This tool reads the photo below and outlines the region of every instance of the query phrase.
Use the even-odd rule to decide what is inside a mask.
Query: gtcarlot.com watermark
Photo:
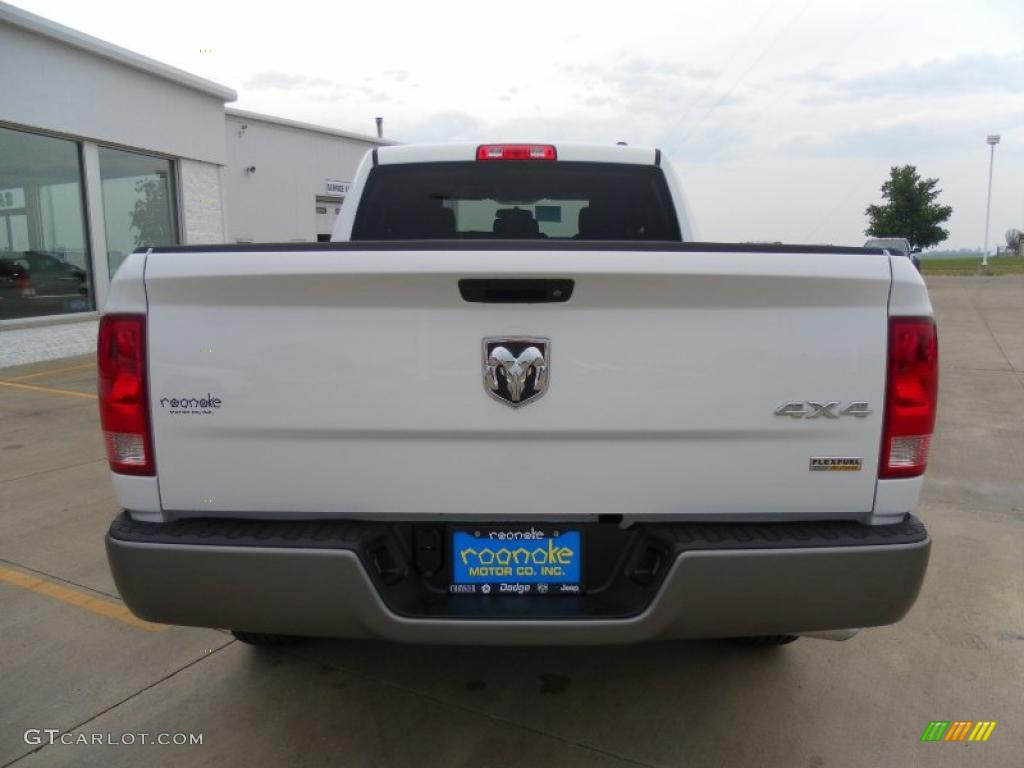
[[[25,743],[31,746],[39,746],[60,744],[70,746],[123,746],[146,745],[187,746],[203,745],[203,733],[159,733],[155,734],[146,732],[132,733],[63,733],[58,729],[27,729],[23,736]]]

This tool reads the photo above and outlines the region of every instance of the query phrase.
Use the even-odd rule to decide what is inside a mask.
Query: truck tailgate
[[[714,517],[857,515],[872,510],[882,420],[890,267],[887,257],[868,253],[811,253],[518,250],[512,242],[499,250],[315,250],[151,254],[146,265],[152,425],[161,503],[173,515],[257,514],[296,517],[390,514],[411,517],[456,514],[488,518],[609,514]],[[548,391],[526,407],[510,408],[484,391],[483,337],[530,336],[550,338]],[[564,303],[516,304],[466,303],[457,288],[462,277],[566,277],[576,282],[572,299]],[[789,402],[841,403],[817,419],[776,415],[779,405]],[[860,470],[810,471],[811,458],[860,458]],[[831,417],[849,402],[868,402],[870,415]]]

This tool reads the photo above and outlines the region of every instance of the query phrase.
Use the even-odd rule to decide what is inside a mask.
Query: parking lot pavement
[[[758,652],[710,642],[598,648],[484,648],[408,647],[376,642],[319,640],[273,651],[245,647],[225,632],[135,623],[121,605],[106,567],[102,535],[116,510],[97,425],[93,367],[86,357],[0,370],[0,766],[236,765],[343,766],[679,766],[683,765],[836,766],[1021,766],[1024,752],[1024,291],[1024,278],[930,278],[939,323],[942,364],[939,422],[920,512],[935,539],[929,574],[917,606],[900,625],[867,631],[845,644],[805,639],[787,647]],[[931,720],[993,720],[998,723],[987,743],[920,743],[921,734]],[[26,743],[27,729],[57,729],[79,739],[134,740],[132,745],[106,745]],[[202,745],[142,745],[140,733],[202,735]]]

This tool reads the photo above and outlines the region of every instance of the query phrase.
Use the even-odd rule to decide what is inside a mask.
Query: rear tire
[[[731,638],[732,642],[748,647],[757,648],[764,648],[785,645],[789,644],[799,639],[799,635],[781,634],[779,635],[755,636]]]
[[[238,640],[249,645],[258,646],[280,646],[292,644],[298,641],[299,638],[292,636],[272,634],[256,633],[232,630],[233,636]]]

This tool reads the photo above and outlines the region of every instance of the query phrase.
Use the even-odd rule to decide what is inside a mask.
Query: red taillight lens
[[[25,273],[20,273],[14,277],[13,282],[21,296],[30,296],[35,295],[35,290],[29,274]]]
[[[938,379],[938,347],[936,327],[932,318],[896,318],[890,318],[889,331],[888,366],[885,417],[879,475],[882,479],[911,477],[923,474],[926,467],[936,415]]]
[[[500,144],[496,145],[482,145],[477,148],[477,161],[490,160],[556,160],[556,151],[554,145],[510,144]]]
[[[146,320],[144,315],[105,315],[100,320],[98,344],[98,389],[100,416],[110,468],[117,473],[139,475],[155,475],[150,432],[146,368]]]

